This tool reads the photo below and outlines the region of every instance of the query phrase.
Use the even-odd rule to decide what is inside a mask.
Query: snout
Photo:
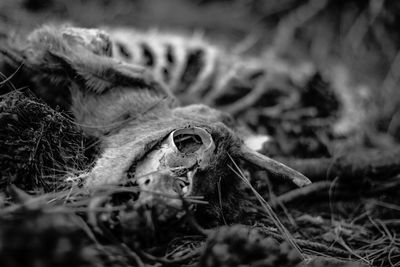
[[[190,183],[185,177],[177,177],[168,171],[160,171],[143,177],[139,177],[137,181],[141,189],[141,193],[137,202],[137,205],[151,209],[156,217],[160,221],[166,221],[175,217],[179,212],[183,210],[183,202],[182,200],[189,191]]]

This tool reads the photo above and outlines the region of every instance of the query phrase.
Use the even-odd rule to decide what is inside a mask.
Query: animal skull
[[[182,202],[180,198],[190,195],[192,192],[193,180],[196,176],[197,169],[207,167],[215,149],[215,145],[210,133],[203,129],[198,127],[189,127],[175,130],[163,141],[158,149],[153,150],[146,156],[142,160],[137,163],[135,176],[142,192],[138,201],[141,205],[145,205],[158,203],[155,205],[160,221],[169,217],[164,215],[174,208],[177,210],[182,210]],[[167,203],[168,208],[160,206],[160,203]]]

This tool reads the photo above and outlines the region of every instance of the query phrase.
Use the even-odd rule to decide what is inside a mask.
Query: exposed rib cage
[[[245,56],[212,44],[199,36],[190,36],[154,31],[142,32],[130,29],[107,29],[111,40],[113,57],[125,62],[144,65],[152,69],[156,77],[161,80],[185,103],[200,101],[211,106],[217,105],[221,108],[232,113],[240,110],[240,106],[258,99],[272,87],[286,90],[302,84],[313,74],[310,67],[292,67],[287,63],[267,56],[255,57]],[[218,101],[221,96],[229,95],[234,88],[241,95],[227,104],[226,99],[222,104]],[[296,94],[294,89],[288,95]]]

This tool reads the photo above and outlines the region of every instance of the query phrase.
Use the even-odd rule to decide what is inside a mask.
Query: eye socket
[[[193,153],[200,149],[203,144],[201,137],[195,134],[176,134],[173,139],[176,147],[182,153]]]
[[[213,145],[213,141],[211,136],[206,130],[196,127],[191,128],[187,128],[176,130],[172,135],[172,139],[173,143],[178,151],[185,154],[192,153],[199,153],[208,149]]]

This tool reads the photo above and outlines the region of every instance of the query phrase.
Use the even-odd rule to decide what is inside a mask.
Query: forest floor
[[[400,93],[397,89],[400,67],[396,33],[398,6],[394,1],[226,1],[187,1],[181,0],[119,1],[3,0],[0,4],[0,34],[13,29],[26,32],[45,23],[66,22],[85,27],[118,26],[202,33],[214,42],[232,47],[249,42],[249,53],[257,53],[268,48],[282,60],[298,63],[300,73],[304,62],[310,62],[317,73],[307,84],[309,89],[302,92],[303,105],[289,108],[280,114],[258,102],[237,115],[237,119],[256,132],[271,135],[274,141],[261,151],[306,174],[313,181],[312,185],[297,189],[289,185],[265,178],[265,173],[251,170],[251,185],[243,188],[243,204],[246,208],[246,215],[231,222],[206,227],[193,224],[164,226],[150,231],[131,219],[141,215],[129,213],[130,203],[115,203],[100,210],[103,222],[96,225],[88,209],[90,198],[79,188],[64,179],[68,174],[90,168],[96,155],[96,141],[85,136],[73,122],[69,113],[49,106],[30,92],[24,81],[8,80],[9,72],[0,80],[0,138],[0,266],[302,266],[308,264],[315,266],[400,266],[400,200],[397,193],[400,188]],[[317,111],[310,118],[305,112],[311,107]],[[127,212],[116,212],[122,207]],[[330,88],[340,88],[337,93]],[[335,101],[334,94],[341,95]]]

